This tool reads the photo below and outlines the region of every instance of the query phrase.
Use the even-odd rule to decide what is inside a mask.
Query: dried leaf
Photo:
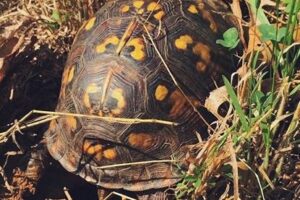
[[[19,37],[21,38],[13,37],[9,38],[1,41],[0,46],[0,83],[1,83],[5,76],[9,67],[9,61],[14,54],[19,50],[22,45],[24,41],[24,36]]]
[[[253,26],[249,28],[249,39],[248,44],[247,54],[251,54],[249,53],[260,51],[262,55],[262,60],[266,62],[268,62],[270,61],[272,57],[272,52],[269,50],[272,49],[272,44],[269,40],[269,42],[262,43],[260,39],[260,33],[258,27],[254,26]]]
[[[205,100],[205,104],[204,106],[219,119],[223,118],[224,117],[220,116],[218,110],[221,105],[225,102],[228,101],[228,94],[226,90],[225,86],[218,88],[210,92],[210,93],[209,97]]]
[[[234,15],[235,17],[236,15],[236,19],[238,22],[239,30],[240,34],[238,35],[240,35],[240,39],[244,47],[246,47],[247,46],[244,38],[244,31],[242,25],[242,13],[240,5],[240,1],[238,0],[233,0],[231,4],[230,5],[232,12]]]

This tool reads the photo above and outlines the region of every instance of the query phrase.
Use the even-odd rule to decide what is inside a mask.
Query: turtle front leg
[[[31,152],[31,156],[26,168],[25,173],[26,177],[32,181],[36,185],[39,180],[42,176],[45,168],[45,163],[49,155],[48,154],[44,146],[43,149],[36,150]]]
[[[15,189],[13,196],[16,197],[13,199],[22,199],[26,197],[33,196],[36,192],[37,184],[39,180],[42,176],[45,168],[45,164],[48,157],[49,157],[47,151],[45,147],[40,148],[42,149],[34,149],[31,153],[30,158],[25,171],[19,170],[21,169],[16,169],[14,172],[12,183]]]

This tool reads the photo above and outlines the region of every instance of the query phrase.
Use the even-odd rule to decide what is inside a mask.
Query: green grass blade
[[[228,80],[224,75],[223,78],[227,92],[228,92],[231,102],[235,109],[235,110],[239,117],[242,125],[242,127],[244,131],[248,131],[249,130],[249,126],[248,123],[247,118],[238,100],[238,98],[232,86]]]

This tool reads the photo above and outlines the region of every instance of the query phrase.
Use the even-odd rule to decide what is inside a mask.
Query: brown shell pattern
[[[100,169],[107,165],[169,159],[173,158],[180,159],[183,154],[185,145],[192,144],[198,141],[194,132],[205,133],[206,127],[190,104],[187,98],[204,114],[209,112],[200,106],[211,91],[221,80],[221,75],[229,76],[234,70],[232,62],[232,55],[223,48],[216,44],[216,40],[222,37],[223,32],[232,26],[229,21],[224,19],[226,7],[217,1],[181,0],[166,0],[162,1],[148,0],[121,0],[107,2],[94,17],[84,23],[77,36],[68,58],[63,76],[61,91],[57,111],[111,117],[155,119],[167,120],[179,123],[176,127],[157,124],[129,124],[111,123],[95,119],[72,117],[62,117],[52,122],[46,134],[48,148],[52,156],[60,162],[68,171],[78,174],[88,181],[107,188],[122,188],[133,191],[139,191],[154,188],[170,186],[179,180],[179,174],[175,167],[168,163],[161,163],[126,166],[113,168]],[[166,68],[168,67],[182,90],[177,87]],[[154,47],[155,45],[167,66],[165,66]],[[210,12],[214,9],[222,10],[223,16],[217,12]]]

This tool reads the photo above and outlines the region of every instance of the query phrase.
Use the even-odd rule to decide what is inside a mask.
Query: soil
[[[45,46],[43,46],[38,50],[34,50],[29,48],[15,58],[10,64],[10,70],[4,79],[0,84],[0,132],[7,130],[7,125],[22,117],[27,113],[34,109],[54,111],[56,105],[60,86],[62,71],[66,58],[66,54],[61,55],[54,52]],[[50,160],[45,172],[37,186],[35,195],[26,197],[23,199],[60,199],[65,198],[64,190],[65,186],[68,189],[72,199],[97,199],[97,188],[83,180],[77,176],[67,172],[54,160]],[[18,169],[25,170],[31,151],[39,144],[43,137],[43,133],[47,128],[47,123],[39,126],[20,132],[15,133],[16,138],[15,142],[11,139],[0,145],[0,165],[4,168],[4,173],[10,184],[12,180],[14,172]],[[15,198],[8,194],[8,190],[4,185],[3,179],[0,179],[0,199]],[[17,154],[21,154],[8,156],[5,154]]]

